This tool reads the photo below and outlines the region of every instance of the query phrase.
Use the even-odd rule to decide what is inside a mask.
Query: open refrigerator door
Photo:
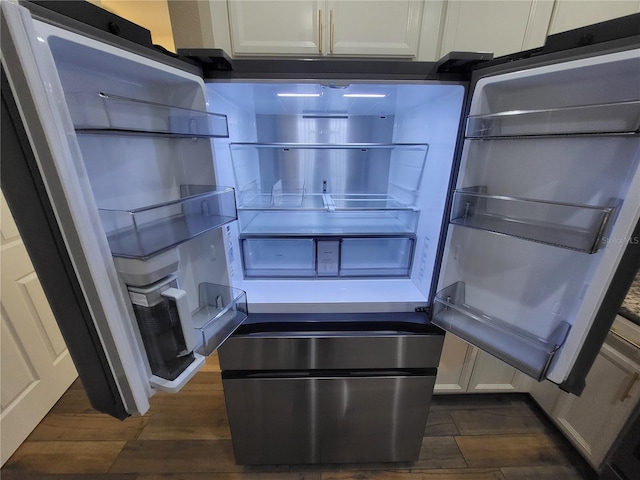
[[[637,80],[640,69],[639,51],[634,49],[487,76],[477,81],[467,121],[461,167],[453,197],[444,258],[433,309],[433,322],[535,378],[562,384],[568,377],[582,348],[598,348],[605,338],[586,341],[612,279],[631,240],[640,214],[640,85]]]
[[[220,226],[236,219],[234,189],[216,185],[210,138],[228,135],[226,117],[208,112],[204,85],[198,69],[175,60],[172,66],[132,49],[121,48],[33,18],[28,10],[13,3],[2,2],[2,28],[3,99],[9,107],[11,121],[21,133],[21,147],[25,155],[6,166],[26,172],[22,180],[3,178],[3,188],[13,208],[20,209],[22,191],[42,185],[36,197],[49,223],[24,240],[28,248],[58,252],[54,259],[35,262],[38,273],[45,278],[43,285],[89,397],[96,408],[121,418],[146,412],[154,390],[177,391],[201,368],[205,359],[246,317],[245,293],[228,287],[225,256],[215,256],[216,247],[223,252]],[[37,207],[27,204],[18,225],[31,229],[32,218],[26,210]],[[64,263],[67,282],[56,279],[54,262]],[[78,305],[74,315],[63,314],[66,304]]]

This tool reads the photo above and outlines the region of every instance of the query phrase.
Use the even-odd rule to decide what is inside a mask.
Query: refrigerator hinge
[[[233,70],[232,58],[222,49],[200,48],[185,48],[183,49],[177,49],[177,54],[179,58],[186,59],[190,61],[198,63],[202,69],[206,79],[208,73],[212,72],[231,71]]]

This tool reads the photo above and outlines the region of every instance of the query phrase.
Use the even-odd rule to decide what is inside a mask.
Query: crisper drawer
[[[396,277],[406,277],[410,275],[415,240],[413,236],[390,237],[386,236],[366,237],[325,236],[311,237],[251,237],[241,238],[241,244],[245,276],[249,278],[267,278],[271,277],[304,278],[369,277],[373,278]]]
[[[317,376],[302,372],[255,373],[244,376],[223,373],[223,383],[236,463],[241,464],[278,464],[415,461],[418,457],[426,424],[436,372],[372,371],[368,372],[340,372],[335,375]],[[261,399],[257,405],[254,399]]]
[[[315,243],[313,239],[305,238],[298,239],[282,238],[243,238],[242,243],[245,276],[250,277],[312,277],[316,275],[315,260]]]
[[[414,239],[410,237],[380,237],[376,238],[346,238],[342,240],[340,268],[340,276],[408,276],[410,272],[413,249]]]

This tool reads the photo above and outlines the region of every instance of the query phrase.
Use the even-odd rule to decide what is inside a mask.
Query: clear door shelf
[[[468,117],[466,133],[467,138],[490,138],[532,136],[598,134],[638,134],[640,127],[640,101],[625,101],[621,102],[534,110],[517,110],[472,116]]]
[[[242,290],[223,285],[208,283],[201,283],[198,288],[199,292],[199,308],[192,315],[192,320],[199,345],[197,352],[207,356],[214,352],[233,332],[247,317],[248,311],[246,297],[246,293]]]
[[[596,253],[604,244],[604,240],[615,215],[617,202],[612,202],[612,206],[598,206],[564,203],[487,194],[484,185],[455,190],[451,220],[452,224],[478,229],[587,253]]]
[[[192,138],[197,137],[229,137],[227,119],[225,115],[123,97],[100,92],[93,94],[82,93],[72,94],[67,94],[66,99],[77,132],[82,133],[112,134],[163,135]]]
[[[548,339],[540,338],[502,320],[489,316],[465,303],[465,282],[457,282],[438,293],[435,300],[434,309],[433,323],[448,331],[538,380],[543,380],[555,354],[565,341],[571,326],[565,321],[560,321]]]
[[[236,219],[235,197],[233,188],[227,187],[185,185],[181,187],[182,198],[164,203],[128,210],[98,209],[113,256],[119,257],[144,259],[173,247],[208,231],[219,227]]]

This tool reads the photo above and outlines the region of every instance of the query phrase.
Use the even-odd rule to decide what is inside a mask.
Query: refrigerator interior
[[[639,143],[640,109],[639,58],[637,50],[484,78],[477,84],[468,121],[462,161],[454,198],[442,272],[438,283],[434,322],[539,379],[546,377],[560,384],[570,370],[638,218],[640,204]]]
[[[100,258],[90,256],[85,259],[116,279],[115,292],[103,291],[126,315],[113,315],[109,327],[116,337],[133,339],[134,357],[145,359],[144,351],[151,355],[140,314],[135,314],[131,302],[139,301],[152,312],[156,306],[149,305],[137,288],[153,296],[155,287],[162,289],[167,316],[177,343],[169,346],[168,334],[158,333],[157,314],[146,320],[150,337],[155,336],[160,350],[173,349],[180,359],[194,349],[192,361],[169,376],[158,378],[149,362],[142,361],[153,388],[177,391],[205,363],[202,354],[210,354],[246,317],[246,298],[243,292],[229,287],[221,226],[236,219],[235,196],[232,188],[218,185],[213,167],[212,138],[228,135],[225,116],[207,112],[204,84],[200,77],[39,22],[35,26],[50,50],[64,94],[60,106],[68,108],[74,128],[66,133],[70,142],[77,142],[81,155],[71,174],[84,191],[80,193],[94,215],[93,228],[100,232],[99,247],[108,252],[113,261],[104,264]],[[176,328],[176,316],[181,326]]]
[[[284,81],[214,82],[206,84],[210,110],[227,115],[229,126],[229,138],[215,140],[215,166],[220,183],[235,186],[239,220],[225,227],[225,247],[232,285],[246,291],[252,312],[327,312],[408,311],[427,304],[452,166],[465,90],[461,84],[380,82],[354,81],[297,83]]]

